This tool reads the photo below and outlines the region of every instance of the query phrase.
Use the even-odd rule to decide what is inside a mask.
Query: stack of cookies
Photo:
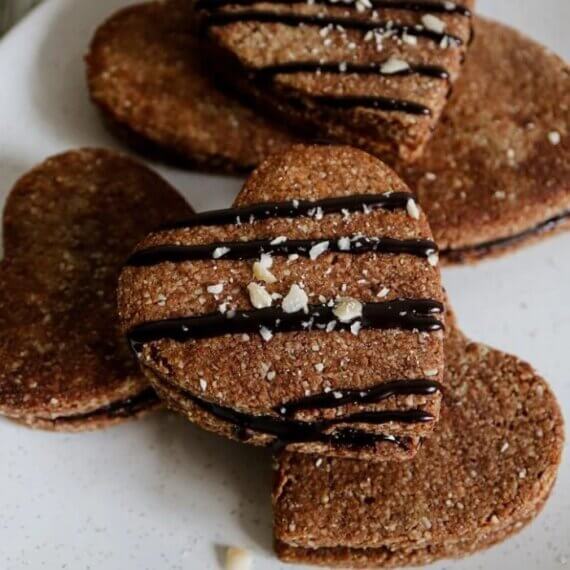
[[[271,447],[275,457],[274,526],[276,554],[285,561],[354,568],[420,565],[442,558],[464,556],[506,539],[534,519],[544,505],[556,480],[564,439],[561,411],[547,383],[524,361],[467,339],[459,328],[441,283],[440,264],[479,260],[570,226],[570,72],[565,62],[512,29],[474,16],[474,2],[379,0],[169,0],[132,6],[114,15],[97,30],[86,60],[90,94],[110,129],[138,151],[187,167],[229,173],[252,171],[231,208],[196,214],[167,182],[141,164],[116,152],[82,149],[51,158],[23,177],[11,192],[4,215],[5,255],[0,271],[4,295],[0,301],[0,413],[35,428],[76,431],[107,426],[165,405],[204,429],[247,444]]]

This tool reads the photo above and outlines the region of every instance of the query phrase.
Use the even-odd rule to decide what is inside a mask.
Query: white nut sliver
[[[561,136],[559,132],[555,131],[552,131],[548,133],[548,137],[549,141],[553,146],[557,146],[561,141]]]
[[[226,247],[218,247],[214,249],[212,256],[214,259],[218,259],[230,252],[230,248]]]
[[[409,70],[410,66],[407,62],[401,59],[392,56],[382,64],[380,69],[382,74],[395,74],[400,72]]]
[[[407,201],[406,209],[408,214],[411,218],[417,220],[421,219],[420,218],[420,210],[415,200],[411,198]]]
[[[311,260],[315,260],[329,248],[329,241],[324,241],[318,243],[311,248],[309,252],[310,258]]]
[[[219,283],[217,284],[208,286],[207,288],[207,292],[215,295],[223,293],[224,285],[223,283]]]
[[[427,260],[428,258],[428,262],[431,266],[435,267],[438,265],[439,261],[439,254],[436,252],[429,254]]]
[[[238,547],[228,547],[226,553],[225,570],[251,570],[252,566],[252,558],[251,554],[248,550]]]
[[[362,316],[363,310],[363,305],[356,299],[349,297],[339,298],[335,305],[332,312],[340,322],[348,323]]]
[[[443,33],[446,27],[446,23],[439,18],[431,14],[425,14],[422,18],[422,22],[425,28],[436,33]]]
[[[264,287],[256,283],[251,282],[247,287],[251,303],[256,309],[261,309],[266,308],[271,306],[273,301],[271,296]]]
[[[256,261],[253,265],[253,274],[255,278],[266,283],[270,284],[274,283],[278,280],[272,272],[264,265],[263,265],[261,261]]]
[[[297,284],[293,284],[282,302],[282,307],[285,313],[295,313],[299,311],[307,309],[309,299],[305,291]]]
[[[344,251],[349,251],[351,247],[351,241],[349,237],[340,237],[337,242],[339,250]]]

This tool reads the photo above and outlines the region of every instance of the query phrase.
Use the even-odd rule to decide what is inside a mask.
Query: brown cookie
[[[199,214],[171,230],[153,233],[138,246],[120,277],[119,308],[126,332],[154,386],[170,405],[206,429],[254,444],[282,443],[292,449],[383,459],[411,457],[417,448],[418,438],[429,435],[438,419],[443,371],[442,293],[436,251],[427,222],[404,183],[377,158],[349,147],[296,146],[265,161],[250,177],[236,200],[236,209]]]
[[[452,262],[470,261],[503,252],[554,231],[570,228],[570,68],[560,58],[512,29],[490,21],[478,20],[473,44],[461,78],[429,145],[420,161],[411,167],[399,166],[397,170],[416,192],[427,213],[444,261]]]
[[[4,213],[4,256],[0,268],[0,413],[34,427],[74,431],[106,426],[141,413],[158,405],[157,397],[139,371],[119,330],[116,314],[116,284],[120,266],[136,242],[149,231],[162,223],[192,212],[184,200],[164,181],[145,167],[122,155],[102,150],[79,150],[53,157],[23,176],[10,193]]]
[[[570,167],[568,134],[570,95],[568,66],[541,46],[506,26],[475,17],[475,36],[462,73],[430,143],[420,161],[411,167],[403,164],[396,165],[396,169],[419,195],[428,214],[435,238],[442,248],[442,261],[447,262],[464,262],[502,253],[569,226],[568,213],[570,206]],[[145,66],[139,47],[143,37],[137,25],[130,36],[121,13],[112,19],[114,35],[103,34],[123,44],[133,59],[133,68]],[[218,115],[225,117],[224,108],[238,107],[205,80],[200,69],[194,66],[193,73],[173,74],[171,80],[208,85],[204,92],[218,102]],[[166,3],[130,7],[126,13],[147,21],[140,30],[158,22],[158,29],[168,12]],[[159,92],[162,83],[154,83],[162,67],[157,66],[136,84],[130,75],[122,74],[125,91]],[[149,114],[163,117],[173,123],[190,107],[188,99],[179,99],[163,114]],[[219,132],[211,118],[197,122],[201,128],[192,131],[205,140],[215,140]],[[144,135],[166,151],[171,150],[163,131],[158,127]],[[116,116],[122,106],[114,88],[105,89],[110,111]],[[168,51],[169,44],[159,35],[155,52]],[[237,153],[228,152],[227,158],[231,165],[240,166]],[[247,148],[249,132],[243,127],[244,139],[235,148]],[[278,136],[276,126],[273,131],[257,129],[260,136],[264,131],[270,139]],[[98,69],[101,75],[114,75],[103,63]],[[198,157],[189,152],[184,155],[187,164],[193,163]],[[106,41],[93,44],[101,50],[111,51]],[[136,121],[129,127],[140,132]],[[130,124],[125,117],[121,124]]]
[[[191,27],[191,2],[184,0],[169,0],[165,2],[154,2],[127,7],[115,14],[97,30],[86,58],[88,84],[91,97],[113,130],[139,150],[189,166],[227,171],[250,170],[267,155],[289,144],[292,137],[272,126],[253,112],[219,92],[213,85],[204,68],[203,51]]]
[[[375,464],[304,454],[285,453],[280,457],[274,495],[276,550],[285,561],[351,568],[377,567],[388,568],[427,564],[441,558],[461,557],[501,541],[518,531],[538,514],[548,497],[556,478],[563,446],[563,420],[556,400],[545,381],[527,364],[514,357],[469,341],[453,326],[446,340],[446,368],[447,384],[440,424],[412,462]]]
[[[465,0],[461,3],[439,1],[365,0],[338,2],[331,0],[264,0],[197,0],[197,12],[214,54],[210,63],[226,82],[261,106],[271,115],[296,125],[305,133],[317,131],[322,137],[363,148],[387,160],[399,159],[410,162],[420,157],[446,103],[452,84],[458,77],[472,31],[471,9],[475,0]]]

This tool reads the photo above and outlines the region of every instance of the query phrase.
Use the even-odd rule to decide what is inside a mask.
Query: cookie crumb
[[[238,547],[228,547],[226,553],[225,566],[225,570],[250,570],[252,566],[252,558],[251,554],[248,550]]]
[[[554,146],[557,146],[561,141],[561,136],[559,132],[557,131],[552,131],[548,133],[548,139],[550,143]]]

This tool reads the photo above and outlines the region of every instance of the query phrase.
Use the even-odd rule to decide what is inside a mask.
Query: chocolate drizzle
[[[326,252],[333,253],[346,253],[359,254],[371,252],[386,254],[407,254],[426,258],[437,252],[437,245],[430,240],[416,239],[399,240],[391,238],[369,237],[355,237],[350,238],[350,249],[345,249],[346,245],[337,238],[321,238],[309,240],[288,240],[280,241],[279,238],[256,240],[244,242],[217,242],[209,244],[191,245],[163,245],[150,247],[133,253],[126,262],[126,266],[137,267],[151,266],[166,262],[179,263],[189,261],[212,259],[237,260],[245,260],[258,258],[264,253],[269,253],[274,256],[287,256],[293,254],[305,257],[310,257],[312,248],[327,241],[328,245]]]
[[[276,412],[286,417],[293,417],[297,411],[328,408],[336,408],[348,404],[361,404],[376,403],[393,396],[408,395],[418,395],[427,396],[432,395],[441,390],[441,386],[438,382],[422,379],[420,380],[397,380],[381,384],[371,388],[364,389],[336,390],[307,397],[280,405],[273,408]]]
[[[204,411],[222,421],[232,424],[236,429],[236,433],[240,439],[247,439],[251,432],[258,433],[273,437],[281,444],[318,442],[353,447],[369,447],[382,442],[394,444],[407,451],[409,443],[409,438],[385,434],[377,434],[351,428],[334,429],[336,425],[359,424],[381,425],[390,422],[411,423],[427,423],[434,420],[433,415],[418,409],[406,410],[391,410],[355,413],[348,416],[310,422],[299,421],[272,415],[256,415],[242,412],[204,400],[190,392],[163,379],[170,389],[178,393],[183,399],[190,401]]]
[[[336,330],[348,330],[356,319],[350,322],[339,322],[333,312],[333,308],[326,305],[310,305],[307,312],[285,313],[281,308],[273,307],[248,311],[237,311],[225,314],[217,313],[147,322],[133,327],[128,333],[128,340],[135,353],[139,353],[144,344],[166,339],[182,342],[198,339],[210,338],[230,334],[258,333],[263,327],[275,332],[292,332],[296,331],[321,330],[334,321]],[[367,303],[363,305],[362,315],[358,320],[362,329],[384,329],[397,328],[430,332],[443,330],[443,323],[434,316],[443,313],[443,304],[432,300],[418,300],[401,299],[380,303]]]
[[[238,225],[273,218],[294,218],[313,215],[319,210],[324,214],[328,214],[381,209],[391,211],[398,209],[405,209],[409,200],[414,198],[413,194],[406,192],[389,192],[380,194],[357,194],[311,201],[305,200],[297,200],[282,202],[272,202],[260,203],[249,206],[209,211],[196,214],[189,218],[167,226],[163,226],[163,230],[186,228],[201,226]]]
[[[466,7],[454,2],[422,1],[422,0],[411,1],[407,0],[369,0],[374,9],[388,9],[417,12],[425,12],[445,14],[457,14],[468,17],[472,16],[471,10]],[[212,10],[231,5],[236,6],[250,6],[261,2],[261,0],[199,0],[196,4],[197,9],[202,10]],[[354,6],[355,1],[329,0],[311,0],[314,5],[325,5],[339,8],[350,8]],[[264,3],[283,5],[306,4],[308,0],[264,0]]]
[[[336,95],[316,95],[311,97],[311,100],[324,105],[341,108],[365,107],[383,111],[402,112],[415,115],[431,116],[432,112],[430,108],[421,104],[406,100],[390,98],[378,96],[358,96]]]
[[[369,0],[374,9],[388,9],[417,12],[426,12],[444,14],[457,14],[468,17],[472,17],[472,12],[465,6],[452,2],[425,1],[419,0],[414,1],[404,0]],[[198,0],[195,7],[200,10],[215,10],[229,5],[238,6],[250,6],[261,2],[261,0]],[[355,5],[356,1],[330,0],[312,0],[312,4],[317,5],[325,5],[340,8],[350,8]],[[265,4],[285,5],[306,4],[308,0],[264,0]]]
[[[290,26],[298,26],[303,25],[324,27],[328,25],[341,26],[346,29],[352,29],[366,32],[376,30],[383,32],[387,32],[400,37],[405,34],[429,39],[440,45],[444,40],[459,47],[464,42],[460,37],[442,32],[436,32],[421,26],[400,24],[386,21],[386,22],[369,19],[330,16],[326,14],[309,14],[279,13],[271,11],[254,10],[227,11],[206,12],[202,19],[202,25],[206,27],[221,26],[239,22],[274,23]]]
[[[461,248],[447,249],[442,251],[442,255],[448,260],[455,262],[461,262],[471,254],[485,255],[517,244],[529,238],[553,231],[565,222],[570,219],[570,210],[567,210],[540,223],[529,229],[513,235]]]
[[[72,422],[95,419],[100,417],[105,419],[128,418],[133,416],[158,404],[160,400],[152,388],[146,388],[138,394],[125,399],[113,402],[89,412],[60,416],[52,420],[57,423]],[[48,419],[43,417],[39,419]]]
[[[250,71],[260,78],[282,74],[307,73],[356,74],[366,75],[368,74],[392,76],[403,76],[416,74],[428,77],[440,79],[449,79],[450,75],[446,69],[440,66],[419,64],[409,64],[409,67],[396,72],[387,72],[383,71],[384,62],[373,62],[364,64],[345,62],[341,63],[337,62],[331,62],[306,61],[302,62],[290,62],[265,66],[260,68],[255,68]]]

